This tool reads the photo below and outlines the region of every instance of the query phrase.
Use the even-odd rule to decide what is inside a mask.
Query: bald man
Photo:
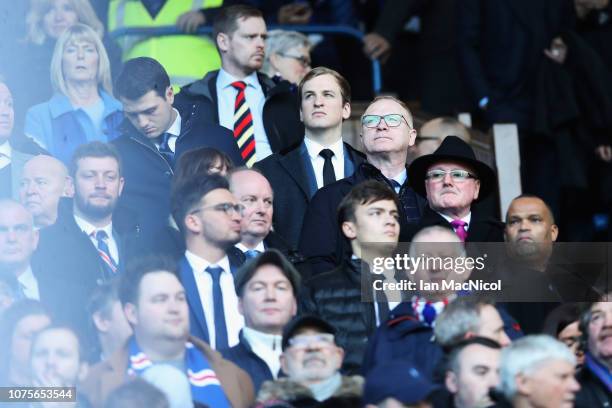
[[[38,283],[33,273],[30,262],[32,254],[36,250],[38,243],[39,235],[38,231],[34,229],[32,216],[24,206],[17,202],[12,200],[5,199],[0,201],[0,272],[7,273],[15,276],[19,283],[19,296],[39,300],[39,294]]]
[[[433,153],[440,145],[445,137],[451,135],[457,136],[470,145],[471,137],[468,128],[456,119],[451,117],[440,117],[427,121],[422,125],[418,136],[415,145],[411,147],[410,153],[413,160],[424,155]]]
[[[241,241],[235,246],[249,258],[254,257],[268,248],[274,248],[279,250],[293,261],[291,258],[297,255],[282,238],[272,230],[274,193],[268,180],[259,170],[243,167],[236,168],[229,172],[228,177],[230,184],[230,191],[245,208],[241,222]]]
[[[60,161],[52,156],[44,155],[40,155],[32,158],[25,164],[21,180],[19,195],[19,200],[30,212],[34,218],[34,224],[36,228],[42,228],[54,224],[57,218],[58,205],[61,197],[73,197],[73,187],[72,180],[65,165]]]

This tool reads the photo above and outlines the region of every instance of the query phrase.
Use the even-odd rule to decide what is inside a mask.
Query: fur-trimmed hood
[[[264,403],[267,401],[284,401],[289,402],[308,399],[314,400],[314,396],[308,387],[287,378],[279,378],[278,380],[272,381],[267,381],[263,383],[257,396],[256,403]],[[360,376],[343,376],[340,387],[335,391],[331,398],[346,397],[350,397],[361,398],[363,391],[364,379]]]

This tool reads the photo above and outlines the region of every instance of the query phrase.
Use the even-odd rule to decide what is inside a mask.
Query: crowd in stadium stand
[[[8,387],[0,406],[125,408],[248,407],[589,408],[612,407],[612,149],[612,2],[603,0],[30,0],[0,3],[0,387]],[[514,123],[519,161],[512,181],[500,177],[490,135],[493,124]],[[521,191],[504,205],[499,199],[510,185]],[[358,39],[337,34],[343,30],[360,33]],[[38,396],[18,391],[31,386]]]

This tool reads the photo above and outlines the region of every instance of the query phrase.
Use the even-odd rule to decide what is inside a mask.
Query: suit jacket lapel
[[[11,179],[12,187],[11,185],[12,195],[13,199],[17,200],[19,196],[19,191],[23,169],[27,161],[34,156],[22,153],[13,149],[11,156]]]
[[[204,334],[203,341],[210,342],[209,337],[206,320],[204,315],[203,308],[192,268],[187,259],[183,257],[180,262],[180,277],[186,292],[189,306],[192,314],[202,330]]]
[[[307,162],[304,159],[304,155],[303,151],[307,151],[303,143],[301,146],[291,151],[279,160],[279,164],[286,170],[289,175],[297,184],[307,198],[310,198],[316,190],[316,179],[314,179],[314,171],[310,162],[308,159],[307,152],[305,154]],[[315,186],[312,192],[312,185],[311,178],[313,179]],[[309,172],[311,175],[309,178]]]

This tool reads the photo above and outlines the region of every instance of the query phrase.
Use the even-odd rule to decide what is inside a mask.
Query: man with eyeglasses
[[[498,220],[480,213],[474,204],[490,194],[496,185],[496,179],[494,171],[486,164],[476,159],[474,152],[469,145],[457,136],[447,136],[439,147],[434,153],[422,156],[415,160],[408,168],[408,178],[411,186],[418,194],[427,199],[428,205],[423,211],[423,215],[416,230],[410,231],[408,239],[417,231],[427,226],[438,225],[452,228],[463,242],[503,242],[503,224]]]
[[[344,121],[350,117],[351,109],[351,88],[346,79],[337,72],[325,67],[317,67],[306,74],[298,89],[298,95],[301,104],[300,113],[305,126],[304,140],[299,146],[284,155],[276,154],[256,164],[269,181],[275,194],[273,223],[275,231],[285,238],[292,249],[297,249],[306,209],[311,199],[318,190],[343,178],[350,176],[363,160],[363,156],[342,140],[342,126]]]
[[[337,215],[338,205],[354,186],[366,180],[375,180],[385,183],[397,194],[400,204],[398,210],[400,227],[400,241],[405,241],[404,234],[411,224],[415,225],[420,220],[422,208],[425,204],[424,200],[420,200],[408,183],[406,164],[409,148],[414,145],[417,131],[413,128],[413,119],[410,111],[404,103],[392,96],[382,96],[376,98],[367,108],[362,118],[362,131],[361,136],[367,161],[357,166],[354,174],[325,187],[316,193],[308,206],[300,238],[300,252],[309,259],[316,273],[331,270],[351,252],[350,245],[338,226]]]
[[[285,152],[295,147],[302,141],[304,128],[300,122],[298,106],[291,84],[285,81],[277,84],[265,74],[258,72],[263,66],[265,53],[265,40],[267,36],[267,28],[261,11],[249,5],[239,4],[221,8],[213,21],[213,35],[221,61],[221,69],[210,72],[202,79],[183,87],[177,97],[176,105],[181,115],[199,122],[219,124],[233,131],[235,140],[244,161],[248,167],[274,153]]]
[[[236,255],[234,245],[240,241],[241,221],[244,208],[230,191],[228,181],[219,175],[214,174],[206,177],[197,176],[187,180],[175,187],[171,199],[173,216],[185,240],[186,252],[180,263],[180,278],[185,288],[189,307],[191,334],[206,341],[214,348],[220,350],[237,345],[238,335],[244,324],[244,319],[238,310],[238,301],[234,284],[234,273],[245,258],[242,254]]]
[[[341,376],[340,369],[344,356],[344,350],[337,346],[335,339],[336,329],[326,321],[314,315],[303,315],[290,321],[284,329],[282,341],[282,348],[283,352],[280,357],[281,369],[287,378],[280,378],[273,382],[268,381],[263,384],[256,398],[257,402],[263,403],[275,400],[290,403],[300,401],[301,405],[307,403],[314,404],[325,401],[328,406],[359,406],[362,393],[363,378],[359,376]]]

